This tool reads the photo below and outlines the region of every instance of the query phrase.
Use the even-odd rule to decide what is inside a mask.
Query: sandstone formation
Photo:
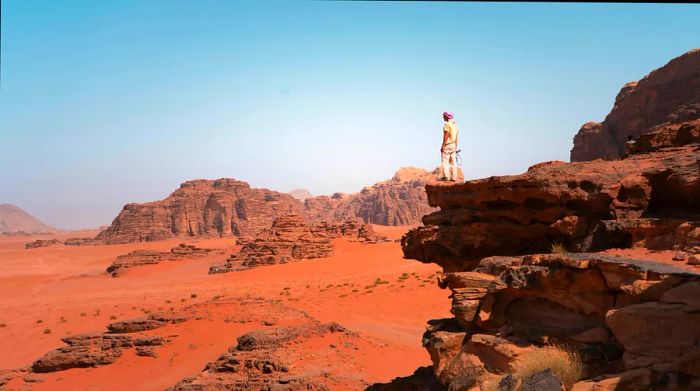
[[[44,356],[37,360],[32,365],[32,371],[38,373],[60,371],[72,368],[80,368],[91,367],[110,364],[122,355],[122,348],[130,348],[134,345],[132,338],[128,336],[118,335],[96,334],[85,334],[61,338],[68,346],[59,348],[48,353]]]
[[[311,231],[317,236],[331,239],[340,238],[345,238],[352,242],[358,242],[366,244],[373,244],[390,241],[388,238],[374,231],[372,225],[363,223],[361,219],[356,218],[352,218],[340,223],[332,223],[324,222],[311,226]]]
[[[196,376],[184,379],[168,390],[179,391],[220,389],[273,390],[329,390],[333,381],[315,362],[319,362],[319,356],[338,359],[340,355],[331,348],[312,354],[304,353],[294,349],[294,345],[312,340],[320,340],[328,334],[336,334],[339,342],[348,344],[357,336],[336,323],[322,324],[314,320],[300,325],[277,327],[256,330],[238,337],[236,346],[232,347],[215,361],[208,364],[202,373]]]
[[[25,249],[29,249],[47,247],[62,244],[62,242],[57,239],[47,239],[45,240],[39,239],[33,241],[26,244],[25,245]]]
[[[93,238],[86,238],[82,237],[84,238],[69,238],[64,241],[64,245],[69,246],[78,246],[95,245],[102,244],[97,240]]]
[[[271,228],[263,231],[256,235],[255,239],[245,244],[238,253],[231,256],[224,264],[211,266],[209,273],[222,273],[254,267],[294,261],[304,259],[322,258],[332,256],[333,248],[330,239],[326,236],[316,235],[306,223],[303,217],[298,215],[288,215],[276,219]]]
[[[10,204],[0,204],[0,233],[4,234],[23,233],[31,234],[42,233],[47,233],[58,232],[55,228],[49,226],[43,223],[25,211],[14,205]]]
[[[238,241],[242,246],[241,250],[227,259],[225,263],[210,266],[209,274],[223,273],[260,266],[290,262],[305,259],[326,258],[333,255],[333,246],[330,240],[342,237],[352,241],[368,244],[372,244],[389,241],[389,239],[376,233],[370,225],[362,223],[360,219],[351,219],[339,224],[333,224],[324,222],[314,225],[307,224],[302,216],[296,215],[286,215],[275,220],[271,228],[261,232],[253,238],[244,238]]]
[[[165,200],[139,204],[127,204],[109,227],[98,234],[96,241],[111,244],[159,240],[175,237],[191,237],[224,236],[251,237],[265,229],[269,229],[276,218],[288,214],[300,215],[309,223],[341,223],[358,217],[366,223],[384,225],[410,225],[419,223],[421,216],[433,210],[428,204],[423,186],[437,177],[437,170],[433,172],[415,168],[402,168],[390,180],[378,183],[354,194],[337,193],[333,195],[304,198],[303,202],[291,195],[264,189],[253,189],[247,183],[231,179],[186,181]]]
[[[486,178],[455,185],[429,184],[426,189],[431,205],[441,207],[438,211],[424,217],[425,226],[412,230],[403,240],[406,257],[440,264],[448,270],[466,270],[474,267],[482,257],[494,255],[516,255],[550,251],[551,245],[559,243],[571,251],[598,251],[610,248],[625,248],[640,246],[652,249],[679,249],[694,253],[700,251],[700,224],[698,220],[700,206],[700,157],[700,149],[696,143],[681,147],[661,149],[651,153],[633,155],[623,160],[610,162],[600,161],[574,163],[552,162],[535,165],[522,175]]]
[[[635,138],[663,127],[675,127],[682,123],[700,119],[700,49],[694,49],[672,60],[668,64],[652,72],[639,81],[626,84],[621,90],[616,98],[614,107],[602,123],[591,122],[584,124],[574,139],[574,146],[571,152],[571,161],[587,161],[597,159],[611,160],[618,159],[624,155],[628,136]]]
[[[199,248],[195,246],[182,243],[172,249],[168,252],[164,252],[151,250],[136,250],[126,254],[118,256],[114,262],[105,270],[114,277],[122,275],[130,268],[137,266],[157,264],[163,261],[174,261],[188,259],[196,259],[205,257],[213,250]]]
[[[451,289],[453,319],[433,321],[424,337],[424,344],[430,353],[437,377],[448,387],[455,380],[470,387],[489,379],[490,375],[510,372],[517,369],[528,349],[537,349],[553,342],[573,347],[580,353],[586,379],[607,374],[644,369],[647,382],[679,381],[700,385],[694,365],[700,363],[695,346],[700,337],[700,328],[695,327],[700,319],[700,273],[693,272],[648,261],[588,253],[571,253],[484,258],[472,272],[447,272],[441,281],[442,286]],[[456,370],[469,367],[469,371]]]
[[[152,314],[145,317],[131,319],[112,323],[107,326],[108,331],[111,333],[133,333],[160,328],[168,324],[175,324],[184,322],[188,319],[187,316],[170,314]]]
[[[436,377],[450,390],[466,390],[476,386],[493,390],[562,389],[565,377],[541,371],[525,379],[517,375],[535,353],[565,345],[580,360],[581,372],[575,385],[571,379],[564,386],[575,390],[700,389],[700,327],[700,270],[693,266],[700,257],[700,121],[694,116],[698,111],[699,51],[692,51],[620,92],[614,109],[603,124],[586,124],[578,138],[571,160],[612,159],[622,157],[621,142],[630,132],[637,138],[623,159],[576,162],[547,162],[533,166],[521,175],[488,178],[455,185],[432,183],[425,186],[430,205],[440,209],[422,218],[425,225],[410,231],[401,239],[405,257],[440,264],[445,272],[438,283],[451,291],[453,318],[430,320],[423,342],[431,356]],[[665,261],[613,255],[599,251],[610,250],[644,253],[675,250],[675,259]]]
[[[176,237],[207,236],[242,236],[254,234],[271,226],[273,220],[277,217],[291,213],[304,214],[304,206],[290,195],[264,189],[253,189],[247,183],[231,179],[212,180],[196,180],[183,183],[179,188],[164,200],[140,204],[127,204],[111,226],[98,234],[97,239],[110,244],[158,240]]]
[[[428,204],[424,188],[425,184],[435,180],[439,175],[438,169],[432,172],[417,168],[405,167],[397,171],[395,175],[389,180],[377,183],[364,189],[359,193],[348,195],[337,193],[331,197],[317,197],[304,201],[313,221],[342,221],[357,217],[361,218],[365,223],[394,226],[418,224],[422,216],[434,210]],[[460,169],[460,176],[458,182],[464,180]]]

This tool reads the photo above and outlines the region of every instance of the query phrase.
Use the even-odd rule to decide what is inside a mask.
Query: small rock
[[[692,265],[700,265],[700,255],[696,254],[689,256],[688,259],[687,264]]]

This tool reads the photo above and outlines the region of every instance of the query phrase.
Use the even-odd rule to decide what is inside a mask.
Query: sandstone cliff
[[[120,243],[159,240],[173,237],[190,236],[225,236],[230,235],[243,236],[250,235],[270,227],[275,218],[290,213],[304,214],[304,205],[290,195],[264,189],[253,189],[247,183],[231,179],[196,180],[183,183],[179,188],[164,200],[140,204],[127,204],[122,211],[115,219],[110,227],[100,233],[96,238],[111,244]]]
[[[521,175],[488,178],[454,185],[435,183],[425,185],[430,206],[440,209],[422,218],[424,225],[408,232],[401,241],[405,257],[441,265],[445,272],[438,283],[451,291],[453,318],[430,321],[423,342],[432,357],[435,376],[450,390],[466,390],[476,386],[496,390],[575,390],[700,389],[700,352],[697,345],[700,329],[694,326],[700,318],[700,272],[695,265],[700,253],[700,121],[693,115],[699,96],[687,93],[688,74],[697,80],[698,64],[691,73],[687,62],[698,60],[698,50],[678,58],[620,94],[616,107],[603,125],[585,124],[592,138],[584,143],[590,150],[574,147],[579,152],[603,153],[589,158],[619,158],[621,141],[630,131],[638,138],[623,160],[564,163],[550,162],[535,165]],[[565,382],[551,371],[542,371],[528,378],[518,378],[518,372],[536,352],[550,352],[552,345],[567,347],[578,358],[581,369],[576,379]],[[653,260],[650,251],[673,250],[685,255]],[[614,256],[599,251],[623,248],[646,256]]]
[[[700,49],[694,49],[671,61],[664,66],[652,72],[637,82],[630,82],[623,87],[616,98],[614,107],[602,123],[593,122],[585,123],[574,138],[574,146],[571,152],[571,161],[587,161],[600,158],[606,160],[620,159],[624,154],[627,136],[638,137],[656,126],[671,126],[679,123],[700,119]]]
[[[390,180],[378,183],[354,194],[337,193],[332,196],[320,196],[307,198],[302,202],[292,195],[265,189],[253,189],[245,182],[232,179],[206,180],[196,180],[183,183],[180,188],[163,200],[139,204],[127,204],[109,227],[97,235],[97,240],[110,244],[159,240],[175,237],[218,236],[251,237],[263,230],[271,227],[274,220],[282,215],[293,214],[301,216],[309,223],[342,223],[357,218],[369,223],[384,225],[409,225],[418,224],[422,216],[433,210],[428,204],[423,185],[436,177],[437,173],[415,168],[402,168]]]

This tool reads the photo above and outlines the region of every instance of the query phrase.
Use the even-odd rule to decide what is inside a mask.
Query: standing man
[[[458,137],[458,128],[453,119],[453,114],[445,111],[443,114],[444,123],[443,130],[443,139],[441,149],[441,158],[442,176],[441,180],[455,182],[458,174],[456,160],[456,156]]]

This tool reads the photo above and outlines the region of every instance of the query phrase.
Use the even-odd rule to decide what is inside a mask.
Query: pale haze
[[[568,160],[573,135],[586,120],[603,120],[623,83],[638,79],[672,58],[700,45],[700,6],[693,4],[539,4],[295,1],[54,1],[8,0],[2,2],[2,61],[0,97],[0,203],[14,203],[49,225],[71,229],[107,225],[125,203],[160,200],[189,179],[231,177],[283,192],[303,187],[315,195],[359,191],[365,186],[388,178],[402,165],[432,169],[438,165],[443,110],[452,111],[461,130],[462,167],[467,179],[524,172],[530,164],[550,160]]]

